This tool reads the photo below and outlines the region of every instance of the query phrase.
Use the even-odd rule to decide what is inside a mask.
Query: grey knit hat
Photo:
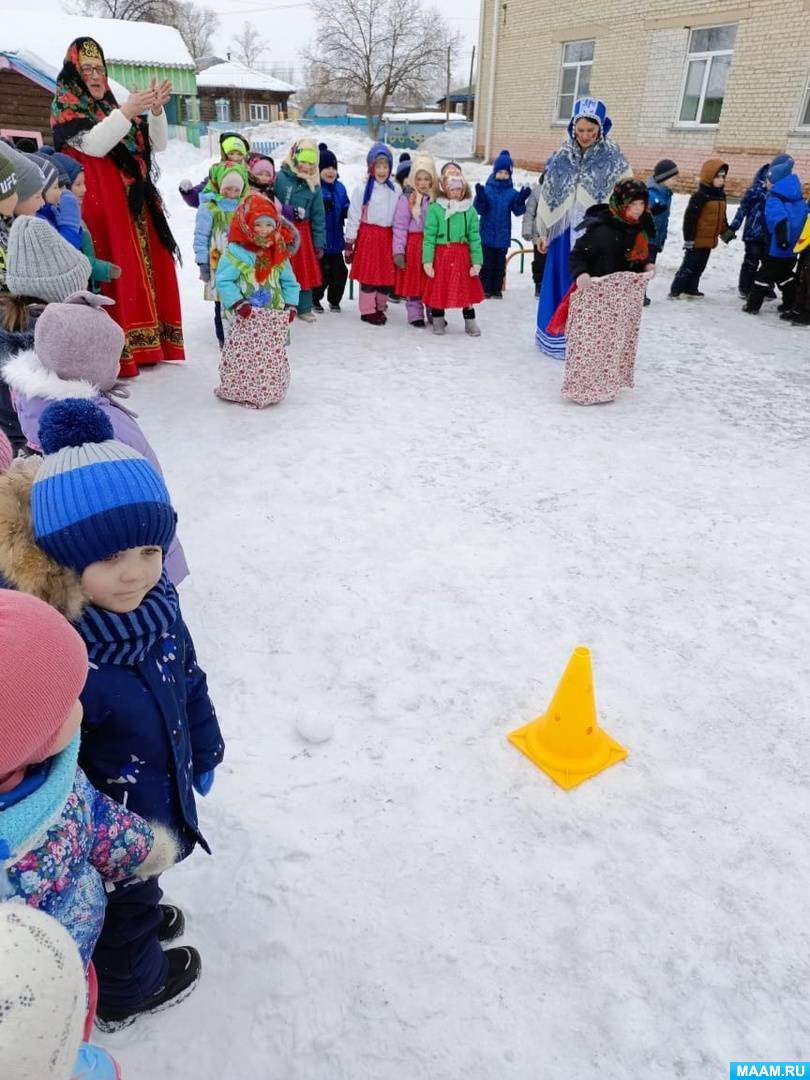
[[[0,141],[0,155],[12,164],[17,177],[17,193],[21,202],[42,191],[44,184],[44,179],[40,170],[31,157],[18,151],[5,142]]]
[[[28,157],[33,160],[43,177],[43,185],[42,192],[43,196],[50,187],[59,182],[59,175],[58,170],[54,163],[49,161],[47,157],[37,154],[29,154]]]
[[[73,293],[86,289],[92,269],[87,258],[60,235],[53,226],[43,219],[31,216],[16,217],[10,230],[8,243],[6,285],[13,295],[31,297],[47,303],[62,302]]]

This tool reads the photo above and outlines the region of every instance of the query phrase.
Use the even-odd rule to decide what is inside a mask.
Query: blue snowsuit
[[[744,220],[743,240],[745,251],[739,275],[738,288],[740,295],[747,296],[751,289],[762,260],[767,253],[768,239],[764,213],[765,202],[768,192],[766,178],[771,163],[766,163],[757,172],[751,184],[743,195],[734,217],[729,226],[734,233],[738,232]]]
[[[508,151],[501,151],[493,163],[493,171],[484,186],[477,184],[474,207],[480,216],[480,232],[483,251],[483,265],[480,276],[484,291],[487,296],[500,296],[505,272],[506,257],[511,241],[511,215],[520,216],[524,214],[531,188],[527,186],[518,191],[512,182],[513,161]],[[509,177],[505,179],[495,179],[495,173],[508,169]]]
[[[649,193],[648,209],[653,218],[655,229],[654,251],[651,251],[651,261],[655,262],[658,254],[662,251],[667,239],[673,193],[672,189],[663,184],[658,183],[652,177],[647,180],[647,186]]]
[[[760,309],[765,295],[776,287],[781,290],[784,310],[788,311],[792,308],[797,286],[795,275],[796,256],[794,249],[808,216],[808,207],[803,198],[800,179],[792,172],[772,185],[765,200],[764,217],[769,237],[768,248],[747,299],[745,310],[755,314]]]
[[[215,711],[208,695],[206,676],[198,665],[192,640],[178,609],[176,620],[138,663],[107,663],[92,664],[81,698],[84,710],[79,762],[94,787],[150,820],[167,825],[177,837],[182,859],[198,844],[211,851],[199,829],[192,785],[194,777],[214,769],[223,757],[224,747]],[[99,978],[100,998],[106,1009],[135,1007],[165,982],[168,963],[156,935],[161,918],[158,903],[162,895],[157,877],[141,883],[116,885],[108,894],[108,904],[103,930],[93,957]]]
[[[320,262],[322,279],[321,285],[312,289],[314,304],[320,305],[325,293],[330,307],[338,307],[344,293],[348,272],[343,256],[345,243],[344,234],[344,224],[348,213],[350,200],[345,187],[339,179],[330,184],[321,178],[321,185],[325,214],[326,241]]]

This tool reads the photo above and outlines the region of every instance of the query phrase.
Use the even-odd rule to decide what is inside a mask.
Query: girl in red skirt
[[[299,318],[306,322],[315,322],[312,290],[321,284],[320,260],[326,243],[324,207],[318,168],[319,152],[314,140],[303,138],[293,144],[275,179],[275,195],[282,205],[283,216],[295,225],[300,235],[300,245],[297,251],[291,252],[290,261],[301,290],[297,309]]]
[[[367,155],[368,177],[365,183],[357,186],[352,192],[345,232],[346,242],[345,259],[351,266],[351,278],[360,284],[359,306],[362,320],[373,325],[383,325],[388,321],[385,313],[389,296],[393,293],[395,270],[392,250],[393,238],[393,221],[399,195],[390,178],[393,161],[392,151],[382,143],[375,143]]]
[[[393,224],[393,251],[396,268],[395,290],[398,295],[405,297],[408,320],[413,327],[425,327],[425,313],[422,297],[426,281],[422,263],[423,232],[428,208],[435,194],[437,183],[435,163],[428,154],[419,154],[412,163],[409,178],[404,182],[403,191],[396,208]]]
[[[439,187],[441,193],[428,209],[425,225],[422,255],[427,282],[423,296],[424,302],[432,310],[434,334],[445,334],[447,325],[444,312],[448,308],[462,308],[465,330],[469,336],[480,336],[473,305],[484,300],[484,293],[478,276],[483,262],[478,216],[472,206],[471,191],[456,163],[449,163],[443,167]]]

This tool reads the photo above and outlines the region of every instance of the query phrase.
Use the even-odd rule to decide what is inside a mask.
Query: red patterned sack
[[[255,309],[249,318],[236,317],[229,331],[221,356],[219,369],[220,385],[214,392],[219,398],[257,409],[280,402],[286,394],[290,380],[290,371],[285,346],[289,324],[287,312],[283,310]]]

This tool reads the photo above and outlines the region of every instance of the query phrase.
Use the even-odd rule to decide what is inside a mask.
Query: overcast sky
[[[316,29],[310,5],[306,0],[203,0],[220,16],[220,31],[217,41],[217,53],[225,53],[231,35],[240,29],[244,21],[251,21],[270,45],[263,61],[300,65],[300,52],[313,37]],[[453,28],[459,30],[464,40],[453,78],[454,84],[467,83],[471,49],[477,40],[479,0],[440,0],[437,7]],[[25,0],[25,11],[60,12],[64,10],[61,0]],[[0,0],[0,10],[9,19],[13,12],[20,10],[20,0]],[[30,48],[35,52],[37,47],[33,41]]]

